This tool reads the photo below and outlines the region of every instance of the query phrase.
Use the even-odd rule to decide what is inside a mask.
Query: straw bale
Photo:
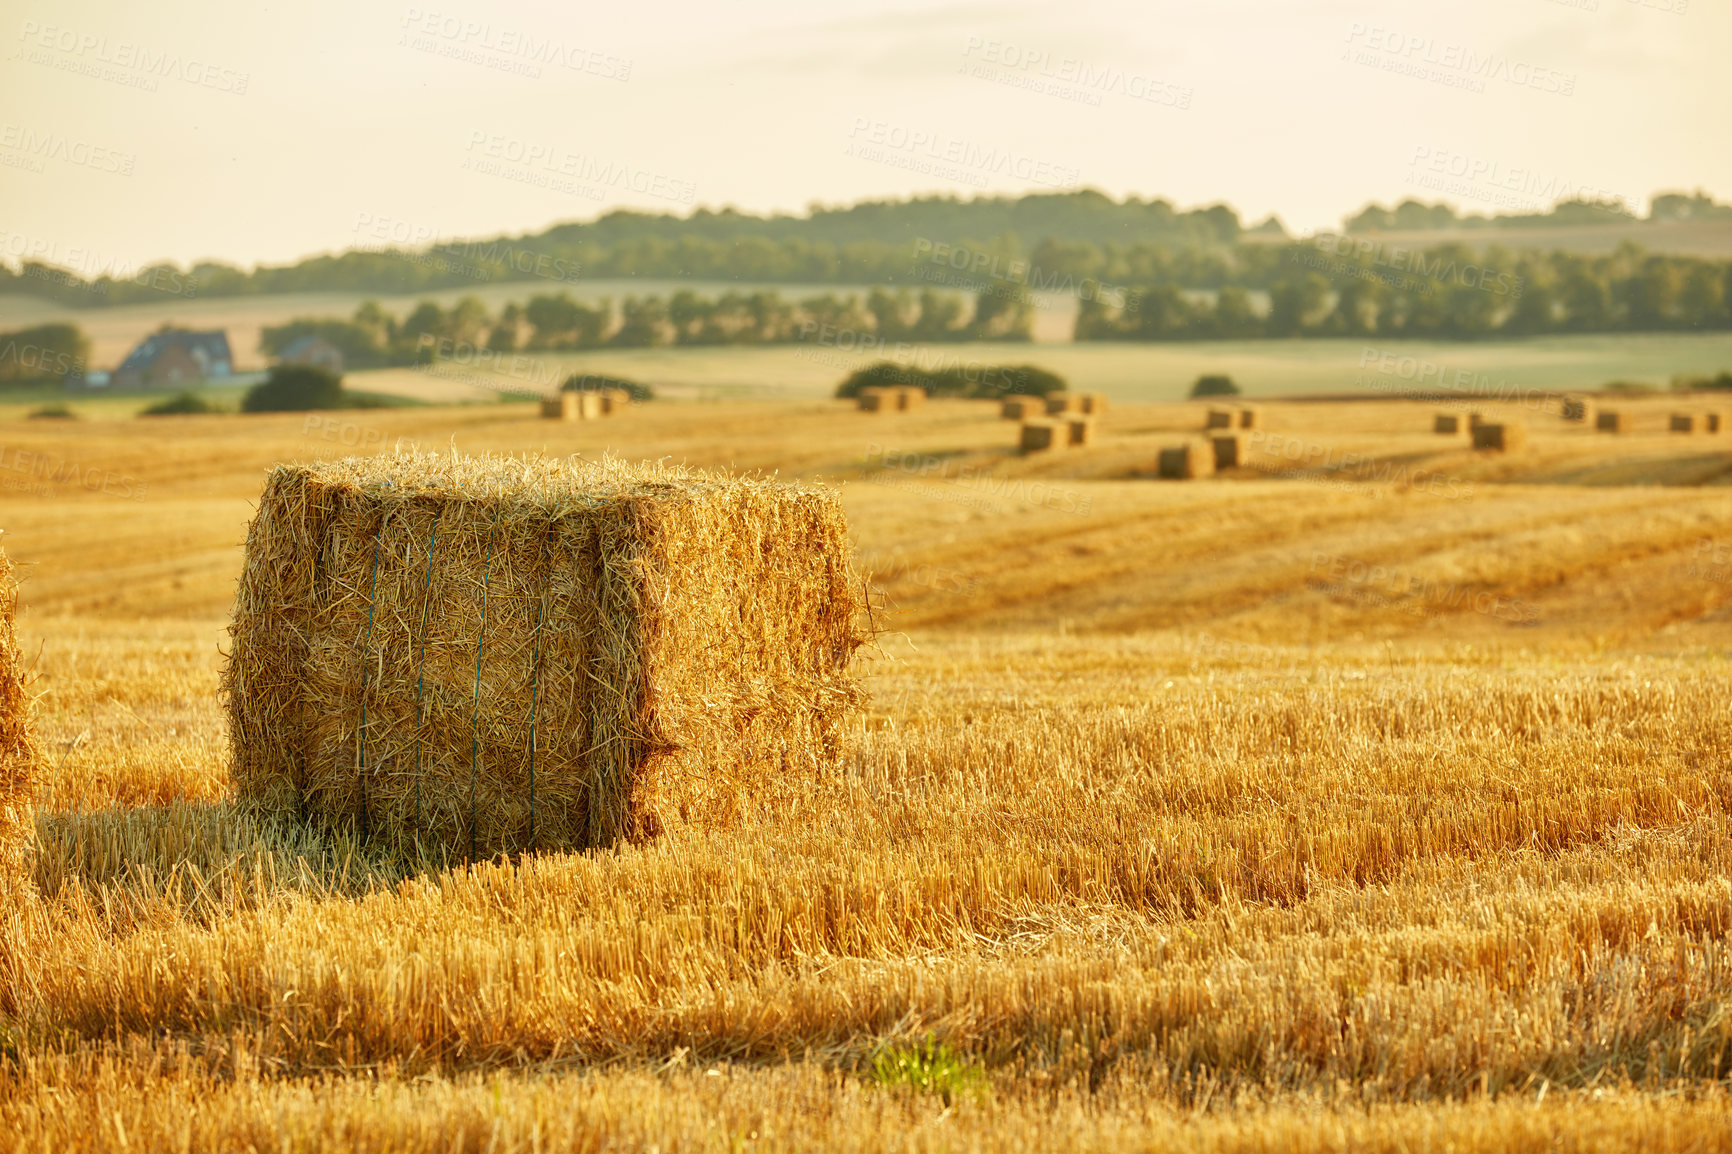
[[[861,411],[872,412],[886,412],[896,408],[895,391],[894,387],[875,387],[862,388],[858,395],[858,406]]]
[[[1231,433],[1223,435],[1216,435],[1211,440],[1214,468],[1218,470],[1239,467],[1247,462],[1247,451],[1246,440],[1242,434]]]
[[[625,411],[631,405],[631,395],[629,391],[623,389],[611,388],[600,391],[600,398],[601,412],[605,415],[614,415]]]
[[[1681,433],[1693,433],[1697,431],[1698,419],[1695,414],[1674,413],[1670,416],[1669,427],[1670,431]]]
[[[907,411],[920,407],[926,402],[927,395],[924,389],[916,386],[899,386],[894,389],[895,397],[895,407],[900,410]]]
[[[1084,413],[1083,398],[1079,395],[1062,392],[1054,392],[1046,396],[1046,413],[1051,416],[1059,416]]]
[[[1587,422],[1593,420],[1595,413],[1595,406],[1591,400],[1584,398],[1566,398],[1562,404],[1562,415],[1565,420]]]
[[[387,456],[275,468],[248,536],[224,685],[238,794],[254,808],[452,856],[602,845],[670,830],[712,828],[782,803],[837,763],[861,695],[849,671],[862,611],[839,501],[824,490],[653,466],[544,459],[465,458],[454,455]]]
[[[0,903],[18,900],[32,894],[31,873],[35,836],[31,799],[37,752],[31,729],[30,698],[24,690],[13,621],[18,595],[12,562],[0,551]]]
[[[1237,416],[1237,427],[1244,429],[1252,429],[1261,427],[1262,421],[1262,409],[1255,407],[1247,407],[1239,410]]]
[[[1085,416],[1069,416],[1064,421],[1067,430],[1066,443],[1071,446],[1086,446],[1094,443],[1096,425],[1093,418]]]
[[[1101,393],[1087,393],[1080,396],[1080,411],[1086,415],[1097,416],[1104,414],[1107,410],[1108,402],[1106,395]]]
[[[1513,451],[1520,449],[1526,444],[1527,432],[1525,425],[1506,423],[1484,423],[1473,429],[1473,447],[1478,450]]]
[[[1020,440],[1020,448],[1023,453],[1047,451],[1064,448],[1068,442],[1068,432],[1060,422],[1041,419],[1026,421],[1021,427]]]
[[[1703,414],[1704,431],[1708,433],[1720,433],[1723,428],[1723,414],[1717,411],[1713,411]]]
[[[1236,420],[1234,411],[1223,409],[1209,409],[1206,414],[1205,429],[1212,429],[1221,428],[1230,429],[1236,427]]]
[[[1629,431],[1630,425],[1630,417],[1628,413],[1614,410],[1605,410],[1598,413],[1596,419],[1596,429],[1603,432],[1620,433]]]
[[[1469,414],[1468,423],[1470,430],[1476,430],[1488,423],[1484,415],[1478,412],[1473,412]]]
[[[1212,475],[1214,471],[1214,456],[1212,446],[1201,442],[1188,442],[1181,445],[1164,448],[1159,452],[1157,463],[1159,476],[1166,478],[1191,479]]]
[[[602,415],[603,406],[601,395],[592,391],[565,390],[543,401],[541,410],[543,418],[570,421],[596,419]]]
[[[1434,420],[1434,432],[1438,434],[1457,435],[1462,431],[1462,420],[1458,415],[1450,414],[1437,414]]]
[[[1001,407],[1001,418],[1022,421],[1043,415],[1046,411],[1046,402],[1044,398],[1030,395],[1011,395],[1004,398]]]

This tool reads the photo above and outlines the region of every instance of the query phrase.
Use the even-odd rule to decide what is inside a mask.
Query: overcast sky
[[[675,4],[538,2],[355,5],[351,0],[239,3],[6,0],[0,52],[0,244],[12,264],[25,248],[72,267],[161,259],[278,262],[361,243],[524,232],[626,206],[683,212],[696,205],[766,211],[918,193],[1020,192],[1078,185],[1195,205],[1225,200],[1251,222],[1273,212],[1295,229],[1329,228],[1370,199],[1445,198],[1478,212],[1538,207],[1576,189],[1622,197],[1641,210],[1653,190],[1700,187],[1732,199],[1732,7],[1724,0],[1440,0],[1430,3],[1251,0],[1196,2],[941,3],[918,0],[829,6],[783,0]]]

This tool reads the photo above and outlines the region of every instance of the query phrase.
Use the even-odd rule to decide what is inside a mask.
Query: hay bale
[[[916,386],[899,386],[894,389],[897,410],[906,411],[920,407],[926,402],[927,395],[924,389]]]
[[[1596,420],[1596,431],[1615,433],[1623,433],[1629,431],[1630,425],[1630,415],[1622,411],[1609,410],[1598,412]]]
[[[1011,395],[1005,397],[1001,405],[1001,417],[1010,420],[1024,421],[1046,414],[1046,403],[1044,398],[1028,395]]]
[[[1107,412],[1108,400],[1104,393],[1088,393],[1080,395],[1079,400],[1081,406],[1079,411],[1085,415],[1099,416]]]
[[[1434,432],[1438,434],[1453,435],[1459,435],[1462,430],[1462,420],[1460,416],[1452,414],[1437,414],[1434,420]]]
[[[1473,430],[1473,447],[1477,450],[1499,451],[1508,452],[1517,450],[1526,445],[1527,431],[1524,425],[1508,423],[1482,423]]]
[[[1211,445],[1198,442],[1188,442],[1181,445],[1164,448],[1158,454],[1157,463],[1158,475],[1164,478],[1193,479],[1214,474],[1214,453]]]
[[[615,415],[626,410],[631,405],[631,395],[628,390],[611,388],[600,391],[600,404],[602,415]]]
[[[601,394],[591,391],[564,390],[542,402],[541,413],[543,418],[569,421],[598,419],[603,413]]]
[[[1669,426],[1670,432],[1690,434],[1697,431],[1698,419],[1695,414],[1687,414],[1675,413],[1670,416]]]
[[[1252,429],[1262,427],[1262,409],[1255,407],[1247,407],[1239,410],[1237,416],[1237,427],[1243,429]]]
[[[37,753],[31,729],[31,701],[22,684],[20,656],[14,630],[17,589],[12,562],[0,551],[0,904],[25,899],[35,891],[31,881],[35,836],[32,797]]]
[[[1048,451],[1063,448],[1068,443],[1068,431],[1059,422],[1038,419],[1025,422],[1021,427],[1020,440],[1020,450],[1024,453]]]
[[[1211,408],[1207,412],[1205,422],[1205,429],[1230,429],[1236,426],[1235,414],[1231,410]]]
[[[1721,432],[1723,427],[1723,414],[1716,411],[1703,414],[1704,432],[1716,434]]]
[[[894,410],[897,406],[894,387],[867,387],[860,390],[858,396],[858,409],[867,412],[884,412]]]
[[[1565,420],[1584,422],[1592,421],[1595,414],[1595,407],[1592,401],[1585,398],[1565,398],[1562,404],[1562,415]]]
[[[563,394],[545,398],[540,403],[540,416],[544,419],[563,419],[563,406],[562,402]]]
[[[361,458],[275,468],[249,530],[224,684],[238,794],[256,809],[453,856],[589,846],[723,824],[786,799],[837,763],[861,695],[847,667],[858,643],[860,603],[840,501],[823,490],[654,466],[552,459],[474,459],[449,454]]]
[[[1219,470],[1239,467],[1247,462],[1247,448],[1246,441],[1242,434],[1231,433],[1212,437],[1211,441],[1214,469]]]
[[[1074,447],[1092,445],[1095,438],[1095,421],[1089,417],[1077,415],[1069,417],[1063,422],[1067,430],[1066,443]]]
[[[1484,415],[1476,411],[1472,412],[1468,415],[1468,426],[1470,431],[1479,429],[1488,423]]]
[[[1048,415],[1055,416],[1073,414],[1084,414],[1082,396],[1066,393],[1056,392],[1046,395],[1046,411]]]

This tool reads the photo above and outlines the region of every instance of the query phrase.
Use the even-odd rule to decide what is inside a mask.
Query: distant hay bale
[[[1234,411],[1223,409],[1209,409],[1206,414],[1205,429],[1229,429],[1234,428],[1236,424]]]
[[[1234,433],[1214,436],[1211,441],[1214,469],[1219,470],[1238,467],[1246,463],[1246,441],[1242,434]]]
[[[12,562],[0,551],[0,904],[24,898],[34,892],[31,877],[35,837],[32,798],[37,753],[31,730],[31,701],[23,687],[19,651],[13,626],[18,593]]]
[[[894,389],[895,399],[895,408],[902,411],[908,411],[922,406],[928,397],[924,389],[914,386],[899,386]]]
[[[1020,450],[1024,453],[1042,452],[1063,448],[1068,442],[1068,430],[1058,422],[1039,419],[1026,421],[1021,427],[1020,440]]]
[[[1105,394],[1099,393],[1088,393],[1079,395],[1080,407],[1079,411],[1085,415],[1099,416],[1107,412],[1108,400]]]
[[[1214,452],[1211,445],[1199,442],[1188,442],[1181,445],[1164,448],[1158,453],[1157,466],[1159,477],[1178,479],[1192,479],[1212,475],[1214,471]]]
[[[1048,415],[1057,416],[1084,413],[1083,398],[1079,395],[1060,392],[1047,394],[1046,401],[1046,411]]]
[[[1253,429],[1261,427],[1262,421],[1262,409],[1255,407],[1245,407],[1238,411],[1237,427],[1243,429]]]
[[[1473,445],[1476,450],[1483,450],[1509,452],[1517,450],[1525,446],[1527,439],[1527,431],[1524,425],[1508,423],[1482,423],[1473,430]]]
[[[1468,418],[1468,426],[1470,430],[1476,430],[1488,423],[1486,417],[1477,411],[1469,413]]]
[[[623,412],[630,406],[632,398],[630,392],[623,389],[611,388],[600,391],[601,405],[601,412],[606,415],[613,415]]]
[[[1562,415],[1565,420],[1583,422],[1591,421],[1595,414],[1593,402],[1585,398],[1565,398],[1562,404]]]
[[[839,500],[824,490],[654,466],[552,459],[474,459],[448,455],[381,456],[275,468],[248,533],[224,685],[237,789],[243,804],[451,856],[593,846],[680,829],[712,828],[772,806],[838,763],[861,695],[849,670],[862,608]]]
[[[1434,420],[1434,434],[1459,435],[1462,430],[1462,417],[1452,414],[1437,414]]]
[[[1697,431],[1698,423],[1698,416],[1694,414],[1675,413],[1670,416],[1669,425],[1670,432],[1679,433],[1693,433]]]
[[[542,401],[541,412],[542,418],[570,421],[596,419],[604,413],[601,395],[595,392],[566,390]]]
[[[1717,411],[1703,414],[1704,431],[1708,433],[1721,433],[1723,426],[1723,414]]]
[[[1597,431],[1614,433],[1623,433],[1628,431],[1630,426],[1630,418],[1628,413],[1614,410],[1604,410],[1597,414],[1595,427]]]
[[[1004,398],[1001,404],[1001,418],[1010,420],[1023,421],[1044,415],[1046,411],[1046,402],[1044,398],[1030,395],[1009,395]]]
[[[1095,420],[1086,416],[1070,416],[1064,422],[1067,432],[1066,443],[1074,448],[1094,444],[1095,432]]]
[[[859,391],[857,401],[859,410],[867,412],[884,412],[894,410],[897,406],[895,394],[896,390],[892,387],[867,387]]]

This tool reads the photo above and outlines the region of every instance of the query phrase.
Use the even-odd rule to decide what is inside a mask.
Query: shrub
[[[561,384],[561,391],[603,391],[611,389],[628,391],[634,404],[654,400],[654,392],[649,386],[628,380],[595,373],[572,374]]]
[[[838,386],[835,395],[844,399],[857,397],[862,389],[871,387],[910,386],[921,388],[930,396],[996,399],[1015,394],[1044,395],[1068,390],[1067,382],[1058,374],[1036,366],[961,366],[933,371],[881,361],[852,374]]]
[[[63,404],[55,404],[37,408],[28,414],[29,419],[44,419],[73,420],[77,419],[77,414],[67,406]]]
[[[279,364],[271,368],[265,381],[248,391],[241,404],[242,412],[278,412],[338,409],[346,406],[340,379],[327,371],[312,366]]]
[[[1643,382],[1619,381],[1613,381],[1605,384],[1598,391],[1604,394],[1631,396],[1651,394],[1658,391],[1655,385]]]
[[[191,391],[184,391],[147,407],[140,412],[139,416],[159,416],[215,413],[223,411],[199,394]]]
[[[1239,395],[1241,390],[1227,375],[1201,375],[1193,385],[1190,394],[1190,398]]]

